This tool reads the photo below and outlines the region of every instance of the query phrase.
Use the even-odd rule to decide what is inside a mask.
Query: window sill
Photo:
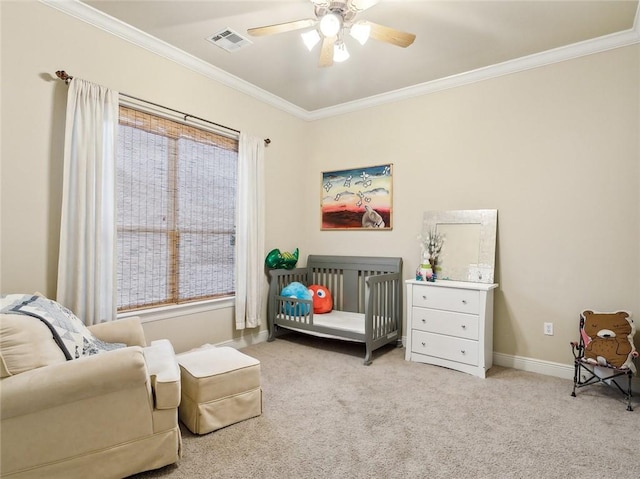
[[[234,306],[235,297],[228,297],[230,298],[216,299],[184,304],[164,306],[140,310],[121,313],[116,316],[119,319],[136,316],[140,318],[142,323],[170,319],[182,316],[206,312],[219,309],[230,308]]]

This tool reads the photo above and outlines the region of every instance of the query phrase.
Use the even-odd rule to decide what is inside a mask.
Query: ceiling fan
[[[343,35],[346,31],[362,44],[370,37],[380,41],[405,48],[412,44],[416,35],[365,20],[356,21],[357,14],[377,4],[379,0],[348,0],[340,1],[310,0],[314,7],[316,18],[301,19],[295,21],[247,29],[247,33],[252,36],[263,36],[310,28],[314,28],[302,34],[303,40],[309,51],[322,40],[319,63],[321,67],[331,66],[334,61],[340,62],[346,60],[349,56],[344,40]]]

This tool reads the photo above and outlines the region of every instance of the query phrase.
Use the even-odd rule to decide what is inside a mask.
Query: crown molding
[[[212,65],[140,30],[77,0],[38,0],[42,3],[109,33],[144,49],[175,62],[186,68],[243,93],[300,118],[307,119],[308,112],[301,108],[246,81]]]
[[[602,52],[613,49],[640,43],[640,3],[637,9],[633,27],[628,30],[542,52],[467,72],[462,73],[331,107],[310,111],[306,110],[220,69],[144,32],[77,0],[39,0],[40,2],[103,30],[129,42],[177,63],[193,71],[301,119],[308,121],[323,119],[381,105],[404,100],[481,81]]]
[[[629,30],[566,46],[531,55],[451,76],[442,78],[375,96],[309,112],[309,120],[316,120],[335,116],[388,103],[395,102],[490,79],[581,57],[633,44],[640,43],[640,33],[637,26]]]

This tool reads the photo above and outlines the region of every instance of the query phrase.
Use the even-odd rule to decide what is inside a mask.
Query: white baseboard
[[[241,349],[249,346],[253,344],[264,342],[268,339],[268,330],[263,330],[257,333],[249,335],[244,335],[238,338],[234,338],[228,341],[221,343],[217,344],[217,346],[227,346],[232,347],[236,349]]]
[[[524,357],[510,355],[494,352],[493,357],[493,361],[495,365],[556,377],[573,380],[574,370],[573,364],[564,364]],[[632,389],[635,394],[640,393],[640,378],[636,374],[632,381]]]
[[[573,381],[574,369],[573,363],[569,364],[565,364],[548,361],[525,357],[517,356],[494,352],[493,355],[493,364],[504,367],[510,368],[566,379]],[[640,375],[636,374],[632,381],[632,389],[635,394],[640,394]],[[403,337],[403,346],[406,347],[405,337]]]
[[[493,355],[493,364],[500,366],[556,377],[564,379],[573,380],[574,368],[573,364],[565,364],[525,357],[517,356],[494,352]],[[250,345],[266,341],[268,338],[268,330],[263,330],[258,333],[233,339],[217,345],[219,346],[229,346],[237,349],[241,349]],[[632,386],[634,393],[640,393],[640,377],[637,375],[633,379]],[[405,341],[403,336],[403,346],[406,346]]]
[[[573,364],[564,364],[547,361],[524,357],[510,355],[494,352],[493,355],[493,362],[495,365],[547,375],[567,379],[573,380],[574,370]]]

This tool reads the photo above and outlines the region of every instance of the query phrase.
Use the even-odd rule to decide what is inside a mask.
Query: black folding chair
[[[576,389],[602,383],[620,392],[626,399],[628,411],[634,411],[631,404],[632,390],[632,378],[636,371],[634,361],[639,355],[633,343],[633,337],[635,333],[635,327],[629,311],[620,311],[613,313],[604,313],[585,310],[580,315],[580,338],[578,342],[571,342],[574,359],[574,384],[572,396],[576,398]],[[626,376],[626,384],[618,383]]]

